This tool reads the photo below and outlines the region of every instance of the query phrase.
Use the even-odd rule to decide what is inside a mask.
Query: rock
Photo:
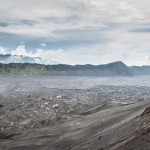
[[[59,104],[56,104],[52,106],[52,108],[57,109],[59,108]]]
[[[10,110],[13,111],[17,109],[13,108]]]
[[[32,95],[28,95],[27,98],[30,98],[31,96]]]
[[[150,115],[150,105],[149,107],[145,109],[145,110],[141,115],[141,116]]]
[[[1,103],[0,106],[0,107],[4,107]]]

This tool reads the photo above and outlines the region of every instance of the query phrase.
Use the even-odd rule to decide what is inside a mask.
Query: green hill
[[[131,69],[123,63],[121,62],[115,62],[113,63],[112,63],[104,65],[96,65],[98,66],[92,65],[88,65],[90,64],[84,65],[74,65],[76,66],[62,64],[56,65],[45,65],[39,64],[21,63],[1,64],[0,65],[0,75],[47,75],[66,76],[70,76],[68,75],[75,76],[131,76],[133,75]]]

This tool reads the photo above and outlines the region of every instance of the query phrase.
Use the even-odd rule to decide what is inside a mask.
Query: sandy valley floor
[[[99,78],[77,77],[79,78],[71,77],[0,77],[0,150],[89,150],[118,149],[134,149],[134,140],[139,140],[138,143],[143,142],[142,149],[148,150],[150,147],[150,142],[142,139],[149,139],[149,134],[150,120],[149,113],[140,116],[143,112],[150,104],[150,82],[149,78]]]

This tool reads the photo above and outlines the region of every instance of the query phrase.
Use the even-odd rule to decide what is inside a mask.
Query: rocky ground
[[[147,110],[139,117],[138,117],[144,110],[144,109],[150,105],[150,90],[149,86],[136,86],[136,84],[120,84],[120,80],[123,82],[120,78],[117,85],[116,78],[114,84],[111,81],[111,85],[104,84],[103,79],[99,79],[96,83],[96,79],[79,78],[75,80],[71,78],[65,78],[53,77],[52,79],[46,78],[10,77],[12,78],[1,77],[0,80],[0,149],[5,150],[58,150],[78,150],[83,149],[88,150],[117,149],[136,149],[135,144],[137,142],[144,142],[141,148],[147,150],[150,148],[149,141],[149,114]],[[89,80],[92,83],[88,83]]]
[[[147,107],[143,113],[139,116],[137,117],[133,120],[127,126],[128,128],[128,132],[126,136],[125,136],[121,139],[115,143],[107,147],[106,149],[119,150],[126,150],[130,149],[135,150],[141,149],[139,150],[149,150],[150,148],[150,107]]]

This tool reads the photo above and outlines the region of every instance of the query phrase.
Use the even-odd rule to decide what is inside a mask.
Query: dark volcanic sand
[[[68,78],[54,77],[50,78],[38,77],[10,77],[12,78],[1,77],[0,82],[0,150],[89,150],[116,149],[136,149],[140,146],[134,147],[136,142],[143,144],[142,148],[145,150],[150,147],[149,142],[141,139],[149,139],[149,133],[148,126],[150,126],[149,121],[149,114],[145,117],[138,117],[150,103],[150,95],[149,80],[145,79],[138,80],[129,78],[110,79],[104,78]],[[144,82],[148,84],[143,87],[143,84],[139,85]],[[129,80],[135,82],[124,82]]]

